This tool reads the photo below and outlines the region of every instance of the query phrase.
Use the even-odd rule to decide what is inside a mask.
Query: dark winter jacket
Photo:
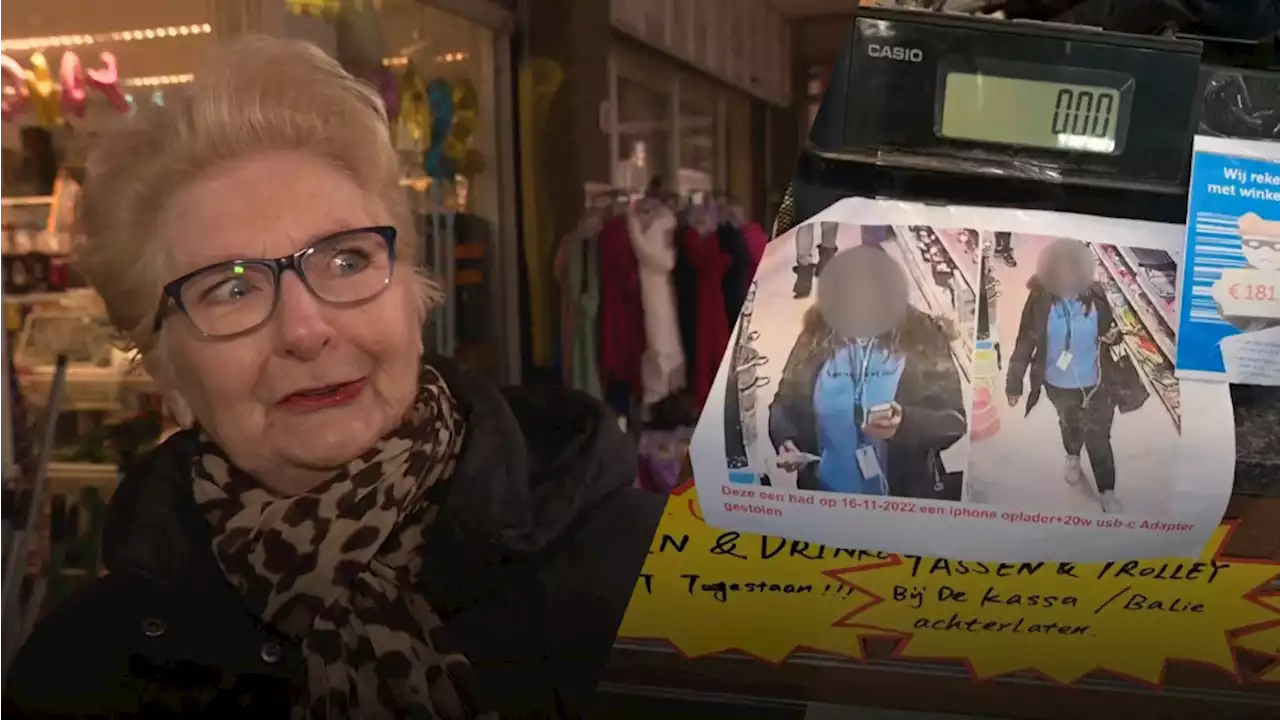
[[[1024,380],[1030,370],[1030,386],[1024,412],[1029,415],[1039,399],[1045,380],[1047,354],[1049,314],[1056,298],[1034,277],[1027,283],[1028,295],[1022,313],[1015,345],[1009,359],[1006,380],[1006,394],[1011,397],[1021,397],[1024,392]],[[1098,312],[1098,336],[1100,340],[1110,334],[1116,326],[1112,310],[1103,288],[1094,282],[1079,297],[1086,313]],[[1113,338],[1119,340],[1119,332]]]
[[[433,360],[467,414],[468,436],[439,519],[429,528],[420,591],[443,616],[452,639],[471,660],[481,688],[505,718],[579,717],[595,689],[662,511],[663,499],[632,488],[636,467],[634,449],[602,406],[584,394],[556,387],[499,390],[447,360]],[[20,652],[4,684],[5,717],[199,717],[288,718],[291,696],[306,688],[302,656],[289,642],[246,613],[212,555],[207,527],[194,501],[190,476],[193,436],[182,432],[164,443],[126,476],[113,497],[104,537],[104,561],[110,573],[56,607],[39,625]]]
[[[895,400],[902,408],[901,426],[887,444],[890,494],[899,497],[931,498],[941,469],[939,453],[964,436],[967,426],[960,376],[950,348],[950,334],[939,320],[911,307],[893,340],[906,360]],[[769,435],[775,448],[789,440],[801,451],[820,456],[813,397],[819,371],[843,345],[831,334],[814,306],[806,316],[805,325],[788,358],[769,415]],[[799,470],[797,482],[800,489],[818,489],[816,463]]]

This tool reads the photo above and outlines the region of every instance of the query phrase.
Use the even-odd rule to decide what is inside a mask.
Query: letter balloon
[[[61,101],[64,117],[83,118],[85,111],[85,107],[88,93],[81,61],[76,53],[68,51],[63,54],[60,65],[59,80],[62,89],[61,94]]]
[[[114,109],[122,113],[128,113],[132,106],[121,90],[117,59],[113,52],[104,51],[98,56],[103,67],[87,70],[88,84],[103,93]]]
[[[17,116],[24,108],[27,103],[29,92],[27,86],[25,70],[17,60],[7,55],[0,54],[0,77],[3,83],[3,92],[0,98],[0,111],[4,120],[10,120]]]
[[[25,73],[30,102],[35,111],[38,124],[42,127],[50,128],[56,125],[62,117],[56,96],[55,98],[56,86],[48,63],[43,53],[37,52],[32,55],[29,62],[31,68]]]

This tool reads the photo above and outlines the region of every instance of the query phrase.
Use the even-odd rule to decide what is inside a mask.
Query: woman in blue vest
[[[1025,411],[1028,416],[1039,400],[1042,388],[1057,412],[1065,457],[1064,477],[1067,483],[1078,488],[1086,482],[1081,463],[1081,452],[1086,449],[1103,510],[1112,514],[1124,511],[1115,493],[1116,475],[1111,433],[1116,407],[1112,389],[1103,381],[1104,353],[1122,338],[1104,289],[1095,280],[1095,265],[1092,251],[1084,242],[1061,238],[1045,248],[1038,259],[1036,272],[1028,283],[1028,292],[1006,378],[1006,392],[1010,406],[1015,408],[1024,394],[1024,377],[1031,371]]]
[[[864,245],[841,252],[827,264],[818,287],[818,302],[805,313],[801,332],[788,358],[769,415],[769,429],[781,469],[797,472],[797,488],[859,494],[927,498],[941,495],[943,469],[938,454],[963,436],[967,426],[958,367],[951,353],[951,324],[917,309],[908,303],[907,281],[900,266],[876,246]]]

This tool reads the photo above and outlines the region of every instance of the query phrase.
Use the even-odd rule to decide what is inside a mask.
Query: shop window
[[[717,182],[720,146],[719,94],[695,92],[693,87],[682,82],[680,90],[679,129],[679,169],[676,191],[684,195],[699,191],[718,191]]]
[[[503,203],[496,84],[499,63],[494,31],[485,25],[425,5],[415,0],[383,0],[378,18],[379,39],[367,38],[383,51],[382,66],[391,71],[400,89],[398,118],[392,133],[402,158],[402,183],[408,189],[426,246],[425,261],[451,294],[451,301],[432,317],[433,349],[455,355],[472,367],[497,374],[502,343],[500,319],[494,310],[501,298],[496,276]],[[360,27],[352,26],[347,42],[358,43]]]
[[[615,161],[614,186],[633,192],[643,192],[654,178],[661,178],[668,187],[671,152],[671,127],[672,110],[671,93],[621,74],[617,80],[617,112],[618,156]]]

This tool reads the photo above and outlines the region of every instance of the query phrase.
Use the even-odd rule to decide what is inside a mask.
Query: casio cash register
[[[777,216],[775,237],[846,197],[859,196],[937,203],[1048,210],[1179,224],[1184,223],[1193,135],[1204,134],[1280,140],[1280,75],[1274,68],[1274,42],[1250,43],[1203,38],[1124,35],[1076,26],[881,8],[859,9],[801,156],[791,190]],[[1237,418],[1237,494],[1280,496],[1280,460],[1259,449],[1280,419],[1280,389],[1233,387]]]

